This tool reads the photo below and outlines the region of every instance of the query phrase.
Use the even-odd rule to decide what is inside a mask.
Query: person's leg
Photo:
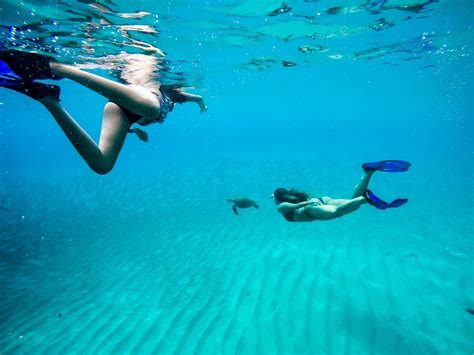
[[[58,101],[47,96],[46,98],[39,100],[52,115],[69,140],[77,151],[93,171],[99,174],[105,174],[111,171],[116,161],[125,140],[130,124],[127,118],[118,105],[110,102],[105,105],[99,144],[98,146],[94,141],[65,110]]]
[[[353,199],[362,196],[364,192],[367,188],[374,171],[364,171],[364,173],[359,183],[355,186],[352,197]],[[321,198],[323,203],[326,205],[333,206],[339,206],[344,204],[348,201],[351,201],[347,199],[333,199],[329,197],[325,196]]]
[[[349,200],[347,199],[333,199],[329,197],[325,196],[321,198],[324,205],[337,206],[342,204]]]
[[[336,217],[340,217],[353,212],[357,210],[363,204],[367,203],[367,202],[363,196],[359,196],[349,200],[347,200],[336,207]]]
[[[354,199],[346,200],[339,200],[339,205],[331,205],[309,206],[305,207],[305,214],[313,220],[329,220],[341,217],[357,210],[363,204],[367,203],[364,197],[360,196]]]
[[[131,87],[76,68],[56,62],[50,62],[51,72],[55,75],[72,80],[90,89],[107,98],[111,101],[125,107],[134,113],[147,118],[154,118],[158,116],[160,112],[160,105],[156,96],[150,91],[144,88],[138,91],[137,88]]]
[[[361,196],[363,196],[364,191],[368,188],[368,185],[372,176],[374,173],[374,171],[365,171],[364,169],[364,173],[359,183],[355,186],[352,197],[355,198]]]

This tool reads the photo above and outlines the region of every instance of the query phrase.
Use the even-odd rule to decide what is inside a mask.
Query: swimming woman
[[[364,163],[362,166],[364,173],[360,182],[355,187],[353,194],[352,199],[333,199],[326,196],[322,197],[312,198],[309,193],[292,189],[277,188],[271,196],[278,206],[277,210],[288,222],[306,222],[330,220],[344,216],[357,210],[362,205],[367,203],[379,209],[383,209],[399,207],[406,203],[409,199],[397,199],[389,203],[386,202],[377,197],[368,187],[370,180],[375,171],[396,172],[400,172],[407,171],[411,165],[409,162],[398,160],[387,160],[370,163]]]
[[[74,67],[62,64],[53,58],[45,55],[14,50],[5,50],[0,52],[0,86],[17,91],[38,101],[50,112],[73,146],[93,171],[99,174],[105,174],[111,171],[117,159],[128,133],[135,133],[140,139],[147,141],[148,137],[145,131],[138,128],[130,128],[135,123],[144,126],[154,123],[163,123],[168,113],[172,111],[175,103],[195,102],[202,112],[208,110],[201,96],[184,92],[179,87],[171,86],[161,86],[156,82],[149,82],[145,85],[125,85],[79,69]],[[94,141],[66,111],[60,104],[60,90],[58,86],[41,83],[34,81],[40,79],[50,79],[57,80],[67,78],[76,82],[107,98],[109,101],[104,108],[99,144]]]

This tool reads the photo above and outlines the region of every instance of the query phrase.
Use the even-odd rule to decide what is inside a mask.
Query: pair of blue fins
[[[381,161],[362,164],[362,168],[367,172],[371,171],[396,172],[404,172],[408,170],[411,165],[409,162],[401,160],[385,160]],[[386,202],[381,199],[377,196],[370,190],[366,189],[363,194],[363,196],[369,204],[379,209],[384,210],[388,208],[396,208],[402,206],[408,202],[408,198],[398,198],[390,202]]]
[[[0,86],[19,92],[32,98],[38,100],[47,96],[52,96],[59,100],[60,89],[57,85],[52,85],[36,82],[37,79],[49,79],[58,80],[62,78],[52,74],[50,66],[50,62],[55,61],[55,59],[51,57],[37,53],[33,53],[16,50],[2,50],[0,53]]]

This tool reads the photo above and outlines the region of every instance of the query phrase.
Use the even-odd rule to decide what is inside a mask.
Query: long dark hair
[[[274,191],[273,195],[275,200],[279,203],[286,202],[290,203],[294,203],[294,204],[302,202],[307,201],[310,199],[310,194],[306,192],[300,190],[292,189],[278,188]]]
[[[181,86],[177,84],[169,84],[167,85],[160,85],[160,91],[161,91],[169,97],[171,101],[175,103],[179,103],[181,104],[187,101],[186,97],[182,94],[182,86]]]

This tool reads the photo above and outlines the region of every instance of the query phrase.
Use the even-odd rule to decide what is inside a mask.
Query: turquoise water
[[[151,1],[123,2],[1,2],[3,46],[53,52],[58,59],[69,64],[94,66],[93,72],[119,80],[119,67],[109,67],[102,57],[123,51],[159,58],[159,79],[168,83],[184,83],[193,92],[204,96],[210,111],[202,115],[191,103],[176,107],[164,124],[147,127],[151,142],[145,144],[130,135],[112,172],[104,176],[94,175],[70,145],[42,105],[7,89],[0,90],[1,175],[0,192],[0,354],[43,353],[286,354],[471,354],[474,350],[474,317],[466,310],[474,308],[473,128],[472,3],[468,1],[388,1],[313,2],[245,1],[200,2],[178,1],[160,4]],[[375,174],[370,188],[388,198],[409,197],[405,207],[381,212],[365,204],[355,213],[338,220],[291,225],[278,214],[269,196],[276,187],[297,187],[322,195],[349,197],[361,174],[360,163],[382,159],[406,159],[414,164],[406,174]],[[98,139],[104,98],[67,79],[59,83],[63,105],[94,138]],[[258,201],[260,209],[242,210],[239,217],[233,214],[227,199],[246,195]],[[123,25],[147,25],[156,33],[123,30]],[[138,11],[150,13],[134,20],[123,14]]]

